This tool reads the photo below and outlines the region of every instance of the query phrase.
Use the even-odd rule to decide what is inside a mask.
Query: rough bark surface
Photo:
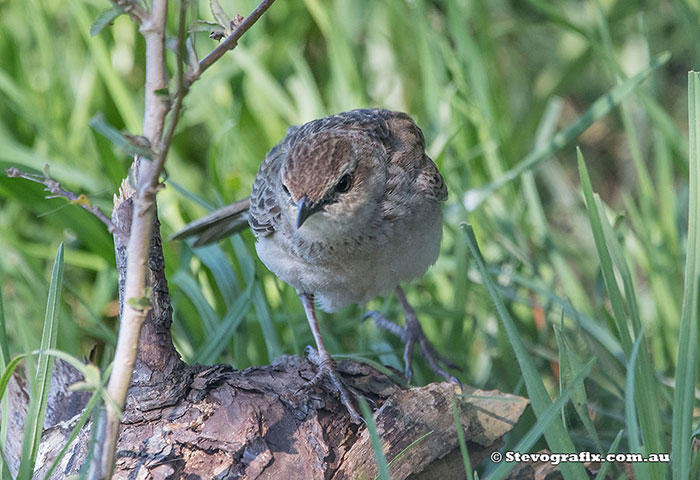
[[[118,446],[115,479],[128,479],[343,479],[374,478],[377,474],[371,442],[366,427],[350,423],[347,413],[327,385],[306,389],[306,383],[315,375],[315,367],[306,360],[296,356],[282,356],[272,365],[237,371],[225,365],[186,367],[179,371],[182,388],[175,390],[141,389],[139,394],[131,392]],[[428,434],[405,452],[391,465],[392,479],[457,479],[465,476],[449,399],[456,394],[454,384],[443,382],[405,390],[369,366],[344,360],[338,366],[345,379],[377,404],[374,417],[387,459],[392,460],[414,441]],[[496,392],[473,390],[466,398],[458,400],[460,416],[473,465],[477,465],[492,451],[500,447],[502,436],[511,429],[527,405],[523,398]],[[35,478],[42,478],[75,424],[77,416],[46,429],[40,453],[42,465]],[[65,478],[78,472],[86,456],[90,431],[86,428],[64,458],[52,478]],[[145,393],[145,401],[141,403],[141,393]]]
[[[317,371],[307,360],[296,356],[281,356],[272,365],[237,371],[226,365],[185,366],[173,346],[170,334],[172,311],[165,276],[159,229],[156,225],[148,264],[152,306],[142,331],[139,355],[128,397],[119,441],[114,479],[374,479],[377,473],[372,447],[366,426],[353,424],[330,384],[307,386]],[[464,479],[464,472],[450,400],[455,397],[473,466],[502,445],[502,436],[511,430],[526,407],[528,400],[508,394],[467,389],[462,397],[453,383],[437,383],[406,389],[367,365],[347,360],[337,366],[346,381],[373,403],[374,418],[387,460],[395,460],[391,466],[392,479]],[[45,425],[35,478],[43,478],[77,421],[86,401],[85,395],[68,391],[68,385],[81,379],[72,374],[60,374],[52,381],[52,413]],[[17,470],[27,396],[25,384],[18,375],[9,388],[12,415],[6,451],[12,472]],[[51,477],[59,480],[78,473],[85,462],[92,424],[87,423]],[[132,212],[127,186],[122,187],[127,195],[116,200],[113,221],[128,232]],[[118,238],[115,243],[121,293],[126,249]]]

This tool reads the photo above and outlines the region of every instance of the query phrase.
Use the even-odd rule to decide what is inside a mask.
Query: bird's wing
[[[279,188],[280,176],[280,171],[290,143],[295,136],[293,132],[289,132],[285,138],[269,152],[259,168],[252,190],[250,199],[249,222],[256,237],[271,235],[280,227],[281,211],[276,193]]]
[[[419,189],[432,199],[441,202],[446,201],[448,197],[448,191],[443,177],[439,171],[436,165],[428,155],[424,154],[422,168],[416,180],[416,183]]]
[[[182,229],[170,237],[171,240],[178,239],[182,239],[192,237],[196,238],[194,246],[200,246],[212,243],[233,234],[243,230],[248,227],[248,208],[250,199],[246,198],[221,208],[203,217],[188,224]]]
[[[392,166],[403,170],[407,175],[396,176],[396,178],[408,178],[410,183],[415,182],[415,185],[422,194],[436,201],[445,201],[448,195],[446,185],[443,178],[436,165],[425,152],[425,141],[422,131],[406,113],[382,111],[388,130],[388,138],[385,142],[389,149]]]

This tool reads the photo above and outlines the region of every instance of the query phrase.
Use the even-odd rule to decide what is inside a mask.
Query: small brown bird
[[[324,345],[314,307],[315,301],[323,310],[332,312],[353,303],[364,303],[394,288],[405,313],[407,323],[402,327],[375,311],[367,313],[378,325],[400,336],[405,343],[404,358],[406,379],[412,379],[412,350],[417,343],[433,371],[454,382],[460,383],[440,366],[454,368],[453,364],[437,354],[425,335],[400,285],[423,275],[438,257],[442,231],[441,203],[448,197],[445,183],[435,164],[426,154],[423,133],[407,114],[377,109],[359,109],[323,118],[288,130],[286,137],[267,154],[259,169],[250,198],[235,203],[188,225],[174,237],[198,236],[195,246],[212,242],[241,229],[249,222],[257,239],[256,250],[263,263],[281,279],[296,288],[306,313],[317,348],[310,357],[320,370],[311,383],[315,385],[325,374],[331,380],[354,421],[361,419]]]

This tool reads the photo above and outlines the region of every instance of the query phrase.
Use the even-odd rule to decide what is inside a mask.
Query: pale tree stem
[[[154,160],[140,158],[136,162],[138,185],[134,199],[132,221],[127,250],[127,262],[123,309],[114,359],[114,365],[107,388],[109,394],[119,408],[123,410],[137,355],[139,334],[147,311],[135,305],[142,302],[131,302],[146,297],[146,266],[154,218],[156,189],[164,160],[160,143],[164,122],[169,108],[167,96],[162,94],[168,86],[165,70],[165,31],[167,16],[167,0],[153,0],[151,12],[141,25],[140,29],[145,39],[146,49],[145,108],[143,134],[156,149]],[[90,474],[90,479],[106,479],[111,477],[120,427],[120,413],[107,405],[106,419],[102,418],[98,434],[98,447]]]
[[[186,79],[182,68],[183,47],[186,29],[185,21],[186,1],[181,0],[178,39],[180,55],[178,59],[177,90],[169,126],[164,135],[165,118],[171,108],[170,99],[166,94],[168,86],[165,58],[165,32],[167,21],[167,0],[153,0],[150,13],[136,17],[141,23],[140,30],[145,39],[146,50],[145,106],[143,134],[149,141],[154,151],[154,159],[136,158],[133,167],[137,169],[137,187],[134,197],[131,229],[129,234],[123,308],[112,373],[107,386],[107,391],[121,411],[107,406],[97,426],[97,443],[89,474],[90,480],[110,479],[114,467],[115,453],[121,424],[120,413],[124,408],[138,352],[138,344],[141,328],[148,313],[141,300],[147,297],[146,273],[155,212],[155,200],[164,163],[180,113],[184,96],[192,83],[198,79],[200,74],[221,57],[225,51],[234,49],[238,40],[276,0],[264,0],[232,33],[217,49],[205,59],[195,75],[191,70]]]

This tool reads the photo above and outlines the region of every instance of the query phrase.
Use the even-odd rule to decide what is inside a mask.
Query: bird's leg
[[[325,375],[330,379],[340,396],[341,401],[348,411],[353,422],[358,423],[364,423],[363,417],[357,411],[351,400],[351,396],[345,384],[336,370],[335,363],[329,354],[326,349],[321,335],[313,301],[313,294],[303,293],[298,293],[306,314],[317,347],[316,351],[310,348],[309,360],[318,367],[318,372],[315,376],[309,383],[311,385],[318,385]]]
[[[390,320],[377,311],[371,311],[366,313],[364,318],[373,318],[377,326],[389,331],[402,339],[405,344],[404,354],[405,374],[406,380],[410,383],[413,374],[412,363],[412,354],[416,343],[430,367],[435,373],[454,383],[461,384],[455,376],[451,375],[439,365],[443,364],[446,368],[458,368],[451,361],[438,354],[432,344],[425,335],[414,310],[408,301],[402,288],[398,285],[395,292],[404,311],[406,320],[403,327]]]

